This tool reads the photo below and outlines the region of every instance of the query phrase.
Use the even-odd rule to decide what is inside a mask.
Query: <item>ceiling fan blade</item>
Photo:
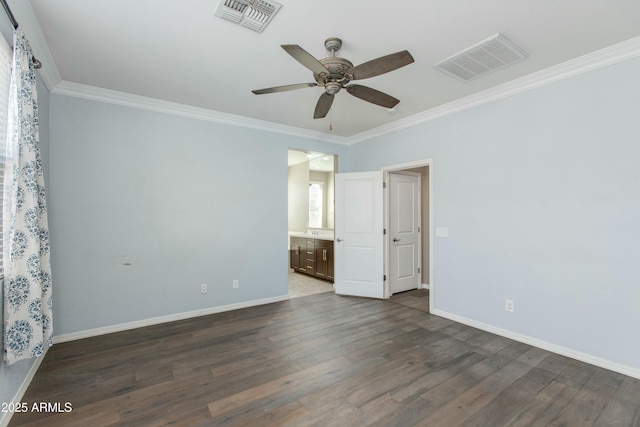
[[[312,71],[317,74],[330,74],[329,70],[321,63],[314,57],[298,45],[281,45],[281,47],[295,59],[303,65]]]
[[[393,108],[401,101],[389,95],[374,89],[365,86],[353,84],[346,87],[348,93],[365,101],[381,106],[388,108]]]
[[[266,94],[282,92],[287,91],[300,89],[310,87],[314,87],[318,85],[315,83],[303,83],[297,84],[287,85],[256,90],[252,90],[253,93],[258,95],[261,94]]]
[[[407,65],[413,63],[414,59],[408,51],[404,50],[369,61],[354,67],[347,71],[346,74],[351,75],[353,80],[360,79],[364,79],[380,75],[397,69]]]
[[[324,92],[320,97],[317,103],[314,113],[314,119],[323,118],[326,116],[330,109],[334,99],[334,95],[329,94]]]

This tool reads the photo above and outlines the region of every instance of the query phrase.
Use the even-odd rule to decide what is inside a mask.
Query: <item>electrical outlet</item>
[[[201,284],[200,287],[200,291],[202,294],[207,293],[208,289],[207,291],[207,284]]]
[[[515,310],[514,301],[510,299],[505,299],[505,310],[508,312],[514,312]]]
[[[235,289],[239,288],[239,281],[236,279],[234,279],[233,282],[233,288]]]

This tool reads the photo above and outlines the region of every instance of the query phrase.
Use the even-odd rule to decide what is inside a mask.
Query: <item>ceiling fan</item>
[[[414,62],[414,59],[409,52],[405,50],[374,59],[354,67],[349,60],[334,56],[341,47],[343,40],[333,37],[324,41],[325,48],[332,53],[331,57],[318,60],[298,45],[280,45],[283,49],[299,62],[313,72],[315,83],[305,83],[280,86],[251,91],[256,95],[281,92],[311,87],[322,86],[325,91],[320,97],[316,105],[314,113],[314,119],[325,117],[329,111],[333,102],[335,94],[344,89],[352,95],[365,101],[388,108],[394,108],[400,101],[392,96],[371,88],[356,84],[349,84],[354,80],[360,80],[380,75],[397,69]]]

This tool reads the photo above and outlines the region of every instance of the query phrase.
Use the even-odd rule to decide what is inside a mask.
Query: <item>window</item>
[[[3,189],[6,157],[6,138],[8,106],[8,100],[12,61],[12,51],[5,39],[0,34],[0,277],[4,276],[3,263],[3,224],[2,220],[4,204],[3,199],[4,187]]]
[[[322,228],[323,212],[323,183],[319,182],[310,182],[309,187],[309,228]]]

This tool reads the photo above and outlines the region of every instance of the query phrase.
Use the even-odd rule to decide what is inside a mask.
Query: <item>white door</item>
[[[384,298],[383,219],[383,178],[382,171],[340,174],[335,174],[335,241],[334,245],[335,291],[338,294],[380,298]]]
[[[420,182],[421,178],[419,174],[408,174],[390,173],[389,178],[389,277],[391,294],[418,288],[420,281],[420,259],[421,255],[420,218],[420,205],[421,195]]]

